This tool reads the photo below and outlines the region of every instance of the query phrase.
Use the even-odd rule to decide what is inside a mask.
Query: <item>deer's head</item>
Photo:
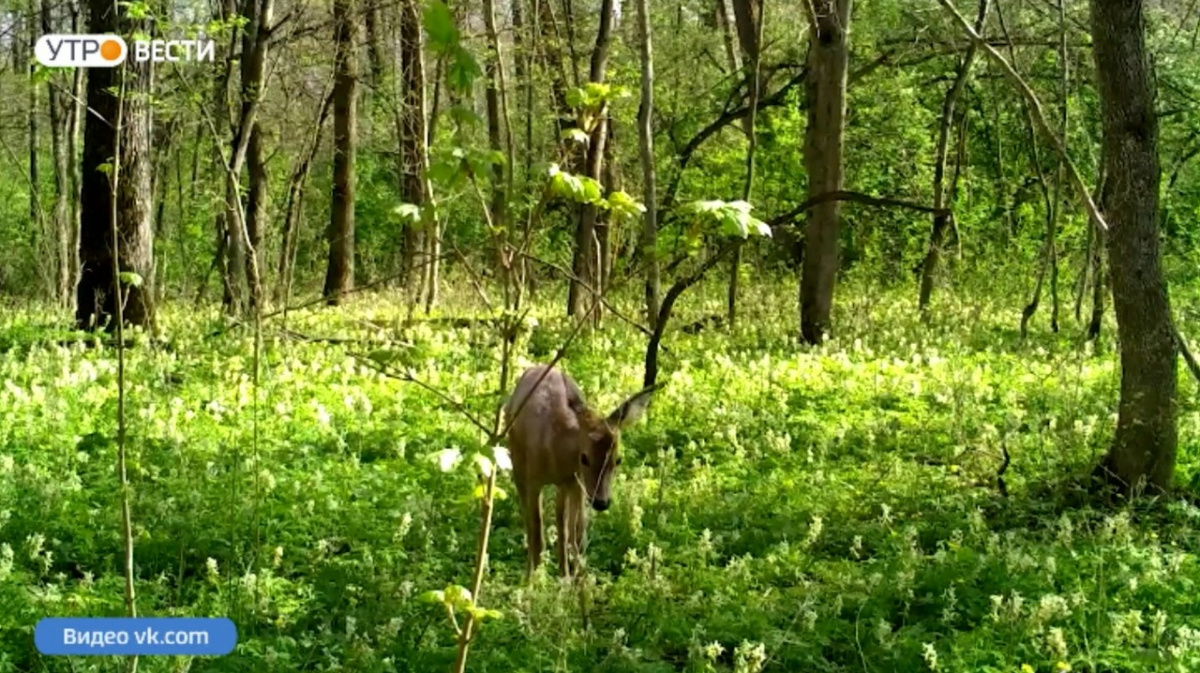
[[[642,390],[625,401],[604,418],[586,408],[579,413],[580,429],[579,465],[577,469],[576,476],[584,487],[588,500],[596,511],[606,511],[611,503],[611,485],[615,470],[622,462],[619,445],[621,430],[636,422],[643,414],[649,404],[652,394],[661,386],[655,385]]]

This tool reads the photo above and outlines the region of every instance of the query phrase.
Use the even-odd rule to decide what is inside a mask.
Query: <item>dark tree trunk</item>
[[[1117,427],[1113,444],[1102,464],[1103,473],[1123,489],[1160,491],[1171,486],[1177,448],[1176,369],[1178,349],[1173,330],[1167,289],[1162,270],[1158,228],[1160,168],[1157,150],[1157,127],[1153,82],[1145,47],[1145,24],[1142,0],[1091,0],[1091,20],[1103,130],[1102,157],[1107,178],[1105,205],[1110,230],[1107,239],[1114,308],[1120,345],[1122,375]]]
[[[425,153],[426,133],[425,76],[422,49],[421,16],[417,3],[406,0],[401,6],[400,26],[401,94],[401,105],[396,107],[395,120],[399,142],[400,194],[403,202],[423,207],[428,199],[423,169],[423,157]],[[424,221],[405,222],[402,244],[401,281],[419,303],[425,291],[425,266],[426,234]]]
[[[817,21],[813,24],[809,49],[806,91],[808,121],[805,133],[804,156],[810,198],[823,193],[842,190],[842,160],[848,56],[848,33],[852,0],[817,0],[813,3]],[[829,325],[839,262],[839,201],[829,201],[813,207],[805,230],[800,289],[800,331],[803,342],[814,344],[822,342]]]
[[[147,86],[149,82],[149,64],[128,59],[122,68],[93,68],[88,71],[87,100],[89,111],[85,119],[81,201],[83,216],[80,239],[80,276],[77,292],[76,322],[80,328],[89,329],[102,325],[114,330],[118,279],[114,277],[114,265],[122,272],[141,275],[143,284],[123,283],[120,291],[124,298],[123,316],[128,325],[148,325],[152,319],[152,234],[149,197],[150,191]],[[130,20],[118,18],[113,4],[105,0],[89,1],[88,33],[128,33],[146,28]],[[111,184],[113,160],[118,151],[116,203]],[[111,92],[123,88],[125,95],[120,99]]]
[[[262,130],[256,121],[251,128],[246,157],[249,179],[245,207],[245,221],[246,233],[254,259],[247,255],[246,275],[251,289],[250,304],[252,309],[260,305],[261,299],[257,294],[261,292],[262,280],[259,273],[262,268],[262,257],[261,244],[262,232],[267,222],[267,190],[269,177],[266,168],[266,158],[262,144]]]
[[[573,267],[574,277],[570,284],[568,299],[568,315],[579,316],[590,307],[591,302],[581,301],[586,293],[584,285],[597,289],[601,270],[596,235],[597,208],[591,204],[584,204],[580,209],[576,232],[575,257]],[[589,78],[591,82],[604,83],[610,49],[614,19],[614,0],[602,0],[598,33],[591,59]],[[600,182],[608,128],[606,105],[603,112],[591,132],[586,154],[585,171],[587,176]]]
[[[645,267],[645,297],[647,324],[653,331],[657,325],[660,302],[660,278],[657,254],[657,235],[658,231],[656,177],[653,137],[653,113],[654,67],[651,19],[649,13],[648,0],[637,0],[637,14],[640,37],[641,83],[641,100],[637,121],[639,132],[639,151],[643,176],[644,202],[646,209],[640,243],[640,254]],[[723,0],[720,10],[724,14]]]
[[[324,290],[326,301],[332,305],[340,304],[341,296],[352,289],[354,284],[355,225],[354,218],[355,161],[357,140],[356,119],[357,115],[356,102],[358,73],[356,51],[357,18],[354,14],[353,0],[335,0],[333,14],[335,27],[336,69],[334,89],[334,150],[331,219],[329,230],[329,258]]]

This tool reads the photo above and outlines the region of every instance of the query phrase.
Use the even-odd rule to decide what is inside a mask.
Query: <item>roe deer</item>
[[[613,471],[621,462],[618,443],[620,430],[636,421],[644,412],[657,385],[642,390],[625,401],[606,417],[598,415],[588,407],[577,384],[566,374],[543,365],[530,368],[522,375],[505,406],[505,413],[509,426],[508,441],[526,536],[528,561],[526,577],[530,577],[540,564],[543,547],[542,491],[547,484],[556,486],[557,555],[561,576],[570,577],[577,568],[584,544],[587,523],[585,498],[599,512],[610,507]]]

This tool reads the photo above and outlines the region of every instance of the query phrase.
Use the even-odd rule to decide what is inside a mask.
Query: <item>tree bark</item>
[[[80,238],[80,277],[77,289],[76,324],[82,329],[93,329],[102,325],[115,329],[118,278],[113,278],[114,254],[121,273],[137,273],[143,280],[143,284],[121,283],[120,293],[124,296],[123,315],[126,325],[144,326],[152,322],[152,234],[149,197],[150,191],[147,86],[149,82],[149,64],[128,59],[121,68],[90,68],[87,79],[87,114],[84,127],[81,204],[84,215]],[[107,0],[89,0],[88,32],[95,34],[113,33],[126,34],[145,29],[139,22],[117,15],[114,5]],[[118,141],[120,145],[115,209],[110,180]],[[121,125],[117,128],[118,112],[122,104]],[[121,99],[112,92],[124,90]]]
[[[428,200],[422,157],[425,156],[427,138],[425,92],[425,75],[422,48],[421,17],[417,4],[411,0],[405,0],[400,7],[401,104],[395,108],[395,120],[399,145],[400,200],[423,208]],[[405,223],[402,244],[401,281],[415,301],[422,302],[426,291],[426,221],[411,221]]]
[[[54,250],[55,300],[63,308],[73,308],[74,248],[77,244],[71,218],[71,210],[76,197],[72,194],[71,157],[67,154],[75,146],[67,136],[70,132],[71,105],[75,103],[60,92],[62,82],[53,77],[47,84],[54,177],[54,204],[51,217],[54,239]],[[39,0],[42,34],[52,34],[56,32],[49,0]]]
[[[1108,182],[1104,202],[1110,227],[1107,240],[1114,308],[1120,345],[1121,381],[1117,427],[1113,443],[1101,466],[1102,473],[1125,491],[1162,491],[1172,486],[1177,444],[1176,373],[1178,346],[1173,330],[1167,286],[1162,271],[1158,228],[1160,171],[1153,81],[1145,46],[1145,23],[1142,0],[1091,0],[1091,20],[1103,132],[1102,157]]]
[[[266,167],[266,157],[263,149],[262,132],[259,123],[255,121],[251,127],[246,156],[248,172],[248,187],[245,206],[245,231],[249,244],[245,271],[251,291],[250,298],[250,307],[252,311],[261,304],[262,280],[260,273],[262,266],[261,237],[268,220],[267,209],[267,191],[269,178]]]
[[[575,240],[575,257],[568,298],[568,315],[581,317],[592,302],[584,300],[585,286],[596,288],[600,272],[600,264],[596,238],[597,208],[591,204],[585,204],[580,208]],[[602,83],[605,79],[614,21],[614,0],[601,0],[600,19],[595,46],[592,53],[589,76],[591,82]],[[585,174],[597,182],[601,179],[602,168],[608,129],[607,106],[602,106],[600,118],[591,132],[586,155]]]
[[[807,125],[805,133],[804,156],[810,198],[822,193],[841,191],[843,178],[842,161],[848,55],[848,35],[852,0],[816,0],[813,4],[816,19],[811,28],[806,85]],[[829,325],[839,261],[839,202],[829,201],[813,208],[806,228],[800,287],[800,336],[805,343],[815,344],[822,342]]]
[[[762,84],[761,69],[761,49],[763,20],[761,0],[733,0],[736,26],[742,51],[746,57],[746,76],[750,89],[747,114],[745,118],[745,131],[748,138],[742,196],[742,200],[749,202],[752,195],[755,167],[755,155],[757,147],[756,120]],[[727,299],[727,326],[732,330],[736,323],[742,248],[743,243],[737,242],[732,253]]]
[[[734,30],[731,26],[731,20],[726,0],[714,0],[713,9],[716,27],[721,31],[730,73],[735,76],[743,70],[742,56],[734,39]]]
[[[353,289],[354,281],[355,228],[354,211],[355,163],[357,140],[357,88],[358,70],[356,48],[358,19],[355,15],[353,0],[335,0],[333,7],[335,54],[334,115],[334,147],[331,219],[329,230],[329,256],[324,291],[326,302],[331,305],[339,304],[343,294]]]
[[[637,120],[639,132],[639,147],[643,179],[643,200],[646,210],[644,217],[640,245],[641,256],[645,267],[645,302],[648,327],[653,331],[657,324],[660,301],[660,281],[657,254],[657,212],[656,173],[654,161],[654,144],[652,123],[654,100],[654,70],[651,21],[649,14],[648,0],[637,0],[637,16],[640,39],[641,85],[641,99]],[[724,14],[724,0],[719,0],[720,10]]]

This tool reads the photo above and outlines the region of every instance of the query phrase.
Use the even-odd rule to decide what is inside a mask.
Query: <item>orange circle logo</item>
[[[122,48],[120,43],[115,40],[107,40],[100,46],[100,54],[106,61],[113,61],[119,58],[122,53]]]

